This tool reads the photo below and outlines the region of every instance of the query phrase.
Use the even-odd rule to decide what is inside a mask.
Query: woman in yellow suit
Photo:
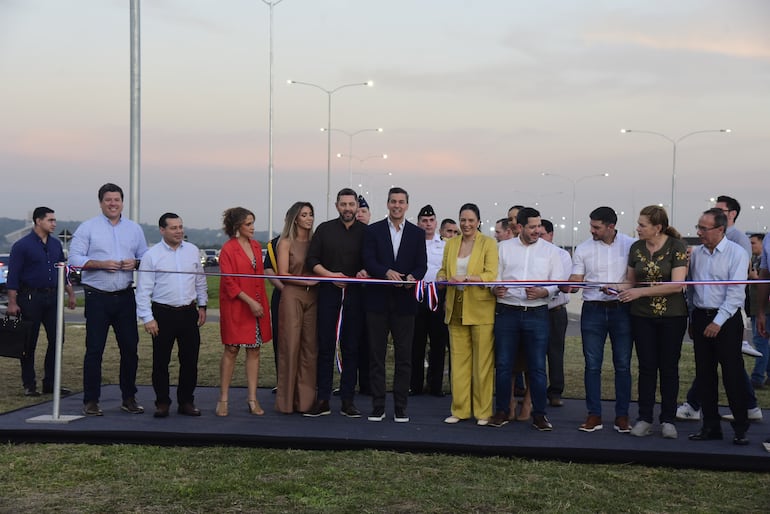
[[[453,424],[474,416],[480,426],[486,425],[493,412],[492,402],[494,379],[494,341],[493,330],[496,300],[488,286],[462,285],[466,282],[487,282],[496,280],[498,264],[498,252],[496,240],[480,232],[480,213],[476,204],[468,203],[460,207],[459,220],[461,235],[447,241],[444,252],[442,266],[437,275],[437,280],[451,282],[447,288],[445,322],[449,326],[450,345],[452,398],[451,415],[445,419],[445,423]]]

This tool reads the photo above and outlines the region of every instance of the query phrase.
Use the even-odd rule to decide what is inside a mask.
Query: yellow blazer
[[[471,325],[494,324],[496,299],[490,288],[482,286],[465,286],[463,291],[462,316],[462,325]],[[476,237],[470,256],[467,275],[478,276],[484,281],[496,281],[498,270],[498,250],[496,240],[479,232]],[[458,235],[447,241],[445,247],[441,267],[437,275],[437,280],[444,280],[457,274],[457,258],[462,240],[462,236]],[[449,323],[451,319],[457,290],[456,286],[447,286],[445,313],[445,323]]]

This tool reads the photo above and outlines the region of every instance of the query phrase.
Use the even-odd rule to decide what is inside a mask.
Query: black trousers
[[[24,320],[33,323],[33,336],[30,347],[31,351],[28,355],[20,360],[23,386],[30,389],[36,389],[35,354],[41,325],[44,326],[47,338],[47,346],[44,363],[43,388],[53,388],[55,369],[56,325],[57,321],[56,317],[57,299],[55,290],[48,291],[26,290],[22,289],[17,296],[17,302]]]
[[[548,398],[555,397],[560,397],[563,393],[565,385],[564,370],[564,359],[565,339],[568,322],[568,314],[565,304],[549,310],[549,325],[550,325],[547,357],[548,371],[548,381],[547,394]]]
[[[744,328],[742,318],[739,311],[724,323],[716,337],[708,338],[703,335],[704,330],[712,321],[717,311],[707,311],[695,309],[692,316],[692,335],[694,343],[696,370],[696,374],[703,416],[703,429],[721,431],[720,424],[721,419],[718,410],[718,382],[717,365],[721,366],[723,383],[734,419],[731,423],[736,434],[744,435],[748,428],[747,408],[748,400],[744,386],[744,364],[741,350]]]
[[[405,409],[407,405],[409,386],[411,375],[411,356],[414,331],[414,315],[408,314],[398,314],[396,305],[390,305],[386,312],[367,312],[366,316],[370,343],[369,354],[372,403],[374,409],[385,408],[386,380],[386,372],[385,365],[387,352],[388,334],[392,335],[393,340],[395,365],[393,383],[393,393],[395,407]]]
[[[179,375],[177,391],[177,400],[179,404],[194,402],[194,393],[197,383],[197,371],[200,343],[200,333],[198,325],[198,309],[194,306],[178,310],[160,306],[159,304],[152,304],[153,315],[158,325],[159,331],[157,336],[153,337],[153,361],[152,382],[156,397],[156,404],[171,404],[170,394],[169,365],[174,342],[178,344]]]
[[[431,311],[426,303],[420,304],[415,318],[412,354],[410,390],[415,394],[422,394],[425,380],[425,373],[424,364],[427,344],[429,339],[427,381],[428,389],[431,394],[437,394],[442,393],[445,357],[449,341],[448,327],[444,322],[445,311],[442,303],[436,311]]]

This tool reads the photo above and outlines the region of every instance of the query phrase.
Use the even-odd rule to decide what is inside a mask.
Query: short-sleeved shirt
[[[635,279],[637,283],[658,283],[671,281],[671,273],[673,268],[687,266],[687,248],[684,241],[669,236],[661,248],[651,256],[646,246],[646,241],[642,240],[637,241],[630,247],[628,262],[628,266],[634,270]],[[642,297],[632,302],[631,309],[631,315],[645,317],[670,317],[687,316],[688,312],[683,291],[666,296]],[[650,284],[641,284],[636,287],[644,287]]]

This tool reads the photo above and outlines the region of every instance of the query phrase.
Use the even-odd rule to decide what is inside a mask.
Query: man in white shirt
[[[705,211],[698,220],[697,232],[703,244],[693,249],[689,262],[688,280],[696,283],[687,286],[688,309],[690,313],[690,334],[694,344],[697,381],[703,413],[703,424],[700,431],[689,436],[694,441],[722,439],[721,419],[718,410],[718,384],[717,365],[721,367],[722,377],[729,404],[735,418],[732,422],[734,433],[733,444],[744,446],[749,444],[746,434],[749,424],[747,409],[748,398],[744,388],[744,365],[741,349],[744,327],[740,310],[745,300],[745,284],[719,285],[698,284],[704,281],[746,281],[749,261],[748,255],[739,245],[728,240],[725,234],[728,219],[723,210],[717,207]]]
[[[497,220],[495,224],[494,231],[495,235],[494,236],[497,242],[513,238],[514,236],[513,232],[511,228],[511,222],[506,218],[502,218]]]
[[[190,416],[201,416],[201,411],[194,405],[194,391],[197,384],[197,370],[200,341],[199,327],[206,322],[207,284],[200,260],[199,249],[194,245],[184,241],[184,231],[182,219],[174,213],[165,213],[158,219],[162,240],[147,251],[143,257],[139,268],[136,297],[137,315],[144,324],[144,330],[152,336],[153,346],[153,363],[152,382],[156,397],[154,418],[164,418],[168,416],[171,402],[168,369],[174,342],[177,341],[180,366],[177,391],[178,413]]]
[[[444,321],[444,300],[445,294],[442,290],[438,299],[439,305],[435,311],[431,310],[426,295],[423,301],[419,304],[415,322],[414,335],[412,349],[412,360],[410,390],[411,395],[422,395],[426,378],[424,363],[426,350],[426,344],[430,341],[428,356],[427,383],[428,394],[438,397],[443,397],[443,382],[445,355],[449,340],[448,329]],[[425,239],[427,255],[427,271],[424,278],[424,282],[434,282],[442,263],[445,244],[437,232],[437,222],[434,210],[431,205],[426,205],[419,212],[417,225],[425,231]]]
[[[621,433],[629,433],[631,429],[628,414],[631,392],[631,358],[633,341],[631,332],[630,305],[619,302],[617,296],[607,291],[607,286],[625,281],[627,275],[629,250],[635,239],[616,231],[617,215],[612,208],[604,206],[595,209],[589,214],[591,238],[578,245],[574,251],[572,273],[569,280],[579,282],[585,281],[602,287],[583,288],[583,303],[581,313],[581,332],[585,365],[584,379],[586,394],[587,420],[577,428],[585,433],[602,429],[601,378],[605,344],[608,334],[610,338],[615,376],[615,414],[614,429]]]
[[[555,285],[544,286],[536,285],[513,285],[509,286],[495,286],[493,290],[497,298],[494,333],[495,337],[495,383],[496,397],[495,414],[489,421],[489,426],[500,427],[508,422],[510,411],[511,385],[514,361],[520,343],[526,347],[533,409],[533,426],[540,431],[549,431],[553,428],[546,416],[546,377],[545,366],[549,335],[548,301],[559,288]],[[526,207],[519,210],[516,221],[519,236],[499,243],[498,281],[555,281],[564,279],[563,266],[556,247],[540,238],[541,222],[540,212],[533,208]]]

